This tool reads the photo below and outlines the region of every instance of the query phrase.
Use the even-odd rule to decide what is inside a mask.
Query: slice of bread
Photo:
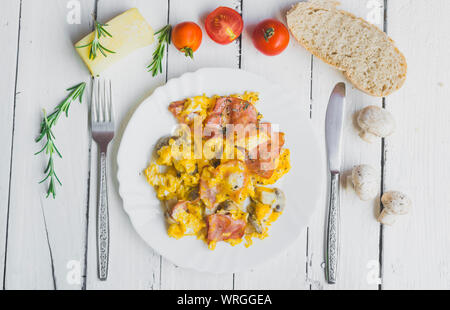
[[[374,25],[345,11],[335,9],[340,3],[336,1],[318,0],[311,0],[307,2],[301,2],[295,5],[287,14],[287,24],[293,35],[307,50],[327,63],[343,71],[345,76],[359,89],[373,96],[383,97],[395,92],[403,85],[406,79],[407,67],[406,59],[386,34]]]

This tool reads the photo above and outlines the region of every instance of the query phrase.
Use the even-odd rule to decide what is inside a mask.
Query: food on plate
[[[378,218],[378,221],[383,224],[389,225],[393,225],[396,221],[397,215],[404,215],[408,213],[411,207],[412,203],[409,197],[402,193],[397,191],[391,191],[384,193],[381,200],[384,208]]]
[[[205,23],[205,27],[208,34],[211,39],[217,43],[225,45],[230,43],[235,40],[241,35],[244,25],[243,20],[240,14],[236,11],[228,7],[218,7],[207,16]]]
[[[197,96],[170,103],[168,108],[180,125],[173,135],[161,138],[156,144],[154,151],[154,158],[145,172],[148,183],[154,187],[157,197],[165,203],[169,237],[180,238],[187,236],[194,236],[206,242],[210,249],[214,249],[218,242],[225,241],[233,246],[246,240],[246,246],[250,246],[253,238],[263,239],[268,236],[269,226],[283,213],[287,200],[281,189],[270,187],[290,170],[290,150],[283,147],[285,142],[284,133],[274,131],[270,123],[261,121],[262,115],[257,111],[258,93],[246,92],[244,94],[224,96]]]
[[[371,143],[375,141],[381,137],[388,137],[395,131],[396,125],[395,121],[391,113],[386,110],[376,106],[368,106],[357,113],[357,123],[359,127],[360,131],[360,137],[367,142]]]
[[[366,201],[373,199],[377,196],[380,186],[380,180],[377,171],[372,167],[368,165],[358,165],[353,168],[351,177],[353,186],[357,195],[361,200]]]
[[[185,54],[186,58],[187,57],[193,58],[193,53],[198,50],[201,44],[202,40],[202,31],[200,27],[196,23],[192,22],[182,22],[173,27],[172,34],[172,42],[177,49]]]
[[[288,31],[284,24],[274,19],[268,19],[259,23],[254,29],[252,38],[255,46],[259,51],[266,55],[271,56],[277,55],[284,51],[289,44],[290,36]]]
[[[122,59],[137,49],[147,46],[153,43],[154,39],[154,34],[151,27],[140,13],[138,9],[134,8],[125,12],[106,23],[107,32],[112,36],[106,34],[97,40],[103,47],[114,52],[103,55],[100,51],[92,60],[90,43],[94,41],[98,35],[96,31],[89,34],[74,45],[77,47],[86,46],[83,48],[77,48],[77,51],[93,76],[97,76],[113,64]]]
[[[249,215],[248,220],[250,224],[254,229],[256,234],[262,234],[266,231],[272,222],[274,222],[283,211],[286,203],[285,200],[286,199],[284,194],[281,190],[277,188],[257,187],[255,190],[255,194],[250,205],[248,206],[247,210]],[[252,235],[249,236],[251,239]]]
[[[301,2],[295,5],[287,14],[287,24],[293,35],[307,50],[327,63],[344,72],[345,76],[359,89],[371,95],[380,97],[389,95],[399,89],[405,83],[407,72],[407,65],[405,57],[398,49],[393,42],[385,33],[375,26],[362,19],[357,17],[350,13],[337,9],[338,1],[310,0],[309,2]]]

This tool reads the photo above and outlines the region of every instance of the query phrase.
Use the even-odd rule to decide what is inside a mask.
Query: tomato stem
[[[264,37],[265,41],[268,42],[271,37],[275,34],[275,31],[273,27],[269,27],[271,28],[268,28],[264,30],[263,29]]]
[[[195,58],[193,56],[193,52],[192,48],[188,47],[185,47],[180,50],[180,51],[184,53],[186,57],[190,57],[191,59]]]

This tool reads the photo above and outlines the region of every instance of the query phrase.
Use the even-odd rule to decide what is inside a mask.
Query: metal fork
[[[109,221],[108,202],[106,165],[107,161],[107,149],[110,142],[114,137],[114,115],[112,99],[112,88],[111,81],[101,80],[95,77],[93,88],[91,106],[91,128],[93,140],[97,143],[99,150],[99,178],[97,208],[97,252],[98,276],[100,280],[105,281],[108,275],[109,251]]]

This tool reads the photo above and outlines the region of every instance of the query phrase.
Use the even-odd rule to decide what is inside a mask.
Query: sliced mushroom
[[[269,205],[271,206],[274,212],[281,212],[284,210],[286,202],[285,195],[280,189],[276,188],[269,190],[259,190],[257,199],[260,203],[264,204]]]
[[[379,187],[379,179],[377,171],[372,167],[368,165],[360,165],[354,167],[352,171],[352,182],[356,193],[361,200],[366,201],[373,199],[377,196]]]
[[[377,138],[382,137],[386,137],[392,134],[395,130],[396,125],[393,117],[391,113],[386,110],[376,106],[369,106],[358,112],[357,119],[357,123],[361,130],[360,137],[364,140],[370,143],[374,142]]]
[[[198,173],[199,172],[198,169],[198,165],[196,162],[195,167],[193,171],[188,174],[193,175],[194,175]]]
[[[389,191],[383,195],[381,200],[384,208],[378,218],[378,221],[383,224],[390,225],[394,224],[398,215],[404,215],[408,213],[411,207],[412,203],[409,197],[402,193],[397,191]]]
[[[188,199],[191,201],[195,201],[195,200],[199,199],[200,195],[199,194],[199,186],[197,186],[191,190],[188,195]]]
[[[215,168],[216,168],[221,164],[221,160],[219,159],[212,159],[211,161],[211,165]]]
[[[247,209],[248,215],[249,213],[248,220],[249,222],[255,230],[256,232],[260,234],[263,233],[263,228],[261,224],[257,219],[255,214],[255,210],[254,205],[250,205]]]
[[[171,139],[177,139],[177,137],[171,136],[166,136],[161,138],[157,141],[154,151],[155,149],[155,153],[156,153],[165,146],[168,146]]]
[[[227,200],[223,202],[219,204],[219,205],[217,208],[217,213],[228,213],[232,211],[233,210],[238,210],[239,208],[239,206],[234,202],[230,200]]]

